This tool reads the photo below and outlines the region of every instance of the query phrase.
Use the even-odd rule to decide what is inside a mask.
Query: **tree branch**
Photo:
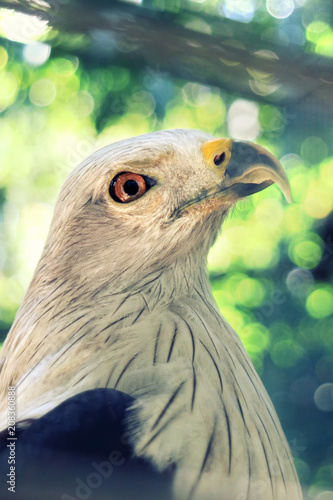
[[[250,32],[248,25],[226,19],[212,18],[206,15],[197,19],[204,19],[208,27],[212,26],[212,34],[206,34],[180,25],[179,15],[170,13],[161,13],[138,6],[117,1],[107,2],[100,0],[93,2],[81,0],[62,4],[60,0],[52,0],[48,2],[32,0],[0,0],[0,6],[36,16],[48,21],[60,34],[49,38],[47,43],[79,56],[84,59],[98,60],[103,63],[115,62],[136,67],[155,66],[175,77],[227,89],[239,94],[280,104],[298,101],[304,98],[315,100],[319,104],[331,103],[333,76],[333,66],[330,59],[311,54],[304,54],[302,50],[294,46],[283,47],[267,42]],[[71,47],[69,37],[63,37],[63,33],[83,35],[81,44]],[[258,51],[274,51],[275,57],[267,57]],[[250,90],[258,84],[265,92]],[[193,12],[184,12],[190,15],[195,19]]]

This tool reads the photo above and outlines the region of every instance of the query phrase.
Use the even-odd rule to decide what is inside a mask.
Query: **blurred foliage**
[[[56,197],[68,172],[92,151],[111,142],[134,135],[165,128],[198,128],[214,134],[254,140],[268,148],[281,159],[292,185],[293,203],[287,206],[275,185],[241,202],[235,207],[208,259],[214,295],[223,314],[240,335],[274,402],[289,441],[307,499],[332,500],[333,468],[333,284],[333,149],[332,105],[323,111],[291,97],[289,106],[263,101],[261,97],[273,93],[268,74],[255,85],[250,77],[251,99],[246,99],[227,90],[175,78],[155,65],[142,67],[86,61],[83,56],[53,48],[47,43],[36,42],[36,23],[30,43],[20,44],[13,34],[23,24],[6,11],[0,11],[0,31],[4,37],[0,43],[0,330],[2,341],[10,327],[43,247]],[[188,11],[224,17],[250,25],[249,33],[260,32],[262,39],[300,46],[303,52],[333,57],[332,7],[329,1],[284,0],[180,1],[143,0],[142,5],[154,11],[178,12],[177,21],[196,30],[211,33],[215,30],[204,18],[189,17]],[[46,30],[42,24],[40,34]]]

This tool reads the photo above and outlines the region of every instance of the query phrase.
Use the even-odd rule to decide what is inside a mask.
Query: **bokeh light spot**
[[[326,383],[319,386],[314,395],[314,401],[316,405],[320,410],[325,411],[333,411],[333,383]]]
[[[326,491],[321,491],[317,496],[316,494],[315,500],[333,500],[333,491],[325,490]]]
[[[304,355],[304,351],[300,345],[296,341],[286,339],[277,342],[272,348],[270,354],[273,361],[276,366],[283,368],[289,368],[296,365],[303,356]]]
[[[319,38],[316,44],[315,51],[318,54],[328,57],[333,57],[333,29],[329,28],[323,32]]]
[[[80,119],[88,116],[93,111],[94,107],[94,100],[90,93],[85,91],[79,91],[74,94],[71,100],[70,104],[73,111],[76,117]]]
[[[30,64],[34,66],[39,66],[45,63],[48,59],[51,53],[51,49],[50,45],[38,42],[34,42],[36,43],[26,44],[24,47],[23,52],[23,56],[26,61]]]
[[[250,354],[252,353],[257,354],[263,351],[268,347],[270,339],[269,338],[269,331],[262,325],[258,323],[251,323],[246,326],[241,332],[241,338],[246,348]]]
[[[265,96],[271,94],[279,88],[280,84],[274,74],[269,72],[256,69],[258,68],[247,67],[247,71],[254,78],[249,80],[249,85],[253,92],[258,95]],[[269,50],[262,49],[255,52],[255,54],[258,58],[271,60],[275,60],[280,58],[273,51]]]
[[[255,12],[255,2],[252,0],[225,0],[223,3],[223,13],[226,18],[232,19],[236,21],[245,22],[250,22],[254,16]]]
[[[294,296],[303,297],[308,293],[314,282],[313,274],[308,270],[297,268],[289,272],[286,279],[286,283],[288,288]]]
[[[76,71],[78,67],[79,63],[79,62],[78,58],[74,57],[70,58],[72,59],[58,58],[52,59],[51,63],[50,61],[50,66],[53,72],[62,77],[69,77],[73,75]]]
[[[310,23],[309,23],[307,27],[306,28],[306,36],[307,40],[312,41],[310,42],[316,43],[320,37],[323,32],[329,28],[328,24],[322,21],[314,21]]]
[[[282,19],[286,18],[291,15],[294,9],[294,4],[293,0],[267,0],[266,2],[266,6],[267,10],[271,16],[276,17],[274,18]]]
[[[48,106],[53,102],[56,96],[56,88],[54,84],[51,80],[45,79],[40,79],[34,83],[31,87],[29,95],[31,102],[37,106],[43,107]]]
[[[185,19],[183,25],[188,29],[203,33],[210,35],[211,33],[211,26],[206,22],[202,19],[200,19],[196,17],[192,18],[193,17],[187,17],[189,18]]]
[[[258,307],[262,302],[265,297],[265,290],[262,284],[257,280],[249,278],[244,278],[246,279],[241,280],[237,287],[236,287],[234,291],[236,298],[237,302],[244,305],[248,307]]]
[[[322,240],[316,233],[304,232],[306,233],[297,234],[292,238],[288,248],[289,258],[299,267],[307,269],[311,269],[315,267],[320,262],[323,252],[324,245]]]
[[[208,104],[212,92],[211,91],[210,87],[202,85],[196,83],[192,83],[188,82],[190,83],[185,84],[183,88],[183,95],[187,103],[192,106],[203,106]]]
[[[244,264],[250,269],[263,269],[268,267],[273,264],[276,259],[278,255],[278,249],[273,249],[272,244],[267,241],[261,241],[260,244],[253,239],[249,246],[248,244],[243,256]]]
[[[279,109],[271,105],[263,105],[260,109],[259,116],[259,120],[261,125],[263,129],[272,132],[280,132],[284,129],[286,121]]]
[[[304,208],[307,213],[312,217],[318,219],[324,218],[329,214],[332,209],[333,202],[332,197],[328,192],[323,189],[317,189],[315,190],[310,190],[307,196],[304,201]]]
[[[326,286],[321,287],[323,288],[318,288],[311,293],[308,297],[306,303],[306,307],[309,314],[315,318],[319,319],[327,317],[333,314],[333,292],[332,287]]]
[[[130,81],[130,71],[126,68],[122,68],[113,66],[112,71],[112,89],[113,91],[117,91],[122,90],[126,88]]]
[[[236,99],[230,107],[228,113],[228,127],[230,136],[237,139],[253,140],[259,135],[258,106],[256,103],[242,99]]]

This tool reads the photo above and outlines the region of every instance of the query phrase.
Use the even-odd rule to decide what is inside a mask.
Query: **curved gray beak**
[[[206,159],[220,173],[222,180],[220,187],[222,191],[228,192],[232,197],[241,198],[252,194],[262,190],[274,183],[278,185],[289,203],[292,201],[290,185],[285,172],[279,161],[267,150],[261,146],[248,141],[241,141],[221,138],[209,141],[202,146],[203,153]],[[218,162],[221,157],[221,163]]]

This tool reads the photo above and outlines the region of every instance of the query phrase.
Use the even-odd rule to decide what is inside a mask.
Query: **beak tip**
[[[284,195],[288,203],[288,204],[292,204],[292,194],[290,188],[284,192]]]
[[[292,197],[291,188],[288,180],[286,176],[282,176],[284,177],[281,179],[274,179],[274,180],[282,192],[288,204],[292,204]]]

